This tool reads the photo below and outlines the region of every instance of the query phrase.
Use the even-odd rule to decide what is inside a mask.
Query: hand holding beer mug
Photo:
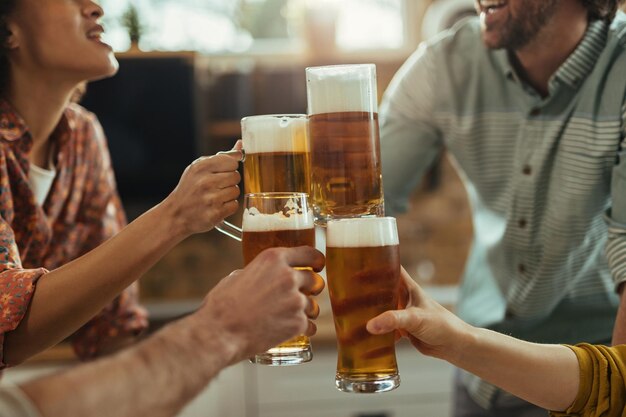
[[[331,218],[380,216],[384,214],[377,105],[377,94],[375,68],[373,64],[312,67],[306,69],[308,109],[311,143],[312,183],[312,197],[316,221],[323,224]]]
[[[329,220],[327,224],[326,263],[327,280],[337,337],[338,349],[337,371],[335,381],[338,389],[345,392],[366,393],[384,392],[397,388],[400,383],[395,354],[395,336],[393,332],[382,335],[371,335],[366,328],[367,321],[386,311],[397,309],[400,280],[399,242],[395,218],[389,217],[372,217],[353,219]]]
[[[243,234],[242,240],[244,263],[248,264],[263,250],[274,247],[289,247],[308,246],[315,247],[315,233],[312,213],[308,205],[307,194],[301,193],[258,193],[256,194],[246,194],[244,198],[244,211],[242,223]],[[250,360],[254,363],[270,365],[291,365],[307,362],[312,359],[312,352],[309,337],[302,335],[276,346],[265,353],[258,354]]]
[[[308,132],[308,117],[303,114],[285,114],[283,115],[264,115],[244,117],[241,121],[242,139],[245,156],[243,160],[244,194],[270,192],[296,192],[309,194],[311,189],[310,178],[310,150]],[[241,232],[240,228],[225,221],[215,227],[221,232],[237,239]]]

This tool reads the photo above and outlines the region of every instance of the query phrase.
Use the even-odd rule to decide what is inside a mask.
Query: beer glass
[[[246,157],[244,163],[244,194],[268,192],[295,192],[310,193],[310,153],[308,135],[308,123],[307,116],[302,114],[291,115],[265,115],[245,117],[241,121],[242,139]]]
[[[304,193],[258,193],[244,195],[244,211],[242,223],[242,241],[244,264],[248,264],[263,250],[273,247],[287,247],[308,246],[315,247],[315,235],[313,215],[308,205],[308,195]],[[312,352],[309,337],[300,335],[250,359],[254,363],[270,365],[291,365],[307,362],[312,359]]]
[[[395,353],[395,336],[393,332],[385,335],[372,335],[366,329],[366,324],[369,320],[386,311],[397,309],[400,277],[399,243],[395,219],[391,217],[371,217],[366,218],[331,220],[327,222],[326,265],[326,274],[337,338],[338,352],[337,369],[335,381],[337,389],[345,392],[366,393],[384,392],[397,388],[400,382]]]
[[[262,115],[245,117],[241,121],[242,140],[245,156],[243,160],[243,172],[244,194],[270,192],[295,192],[310,193],[310,150],[308,132],[308,117],[303,114],[285,114],[281,115]],[[240,228],[224,221],[217,225],[216,229],[236,239],[240,232]]]
[[[312,203],[317,223],[324,224],[329,218],[338,218],[372,216],[380,216],[384,214],[377,105],[376,73],[374,64],[341,65],[306,68],[308,110],[311,147],[312,179]]]

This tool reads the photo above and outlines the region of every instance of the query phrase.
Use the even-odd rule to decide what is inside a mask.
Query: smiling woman
[[[103,28],[100,22],[105,11],[94,0],[8,0],[0,3],[0,63],[0,78],[3,82],[0,89],[0,270],[0,368],[17,364],[73,334],[74,347],[81,357],[88,358],[123,346],[147,326],[145,312],[137,303],[136,280],[173,246],[190,235],[208,230],[237,208],[238,160],[227,156],[201,159],[184,173],[174,191],[157,206],[128,225],[118,196],[105,137],[97,117],[71,101],[77,88],[85,82],[114,75],[119,67],[112,48],[102,40]]]

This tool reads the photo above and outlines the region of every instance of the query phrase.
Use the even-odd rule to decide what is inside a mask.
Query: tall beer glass
[[[312,67],[306,69],[309,122],[311,141],[312,182],[313,207],[317,221],[322,224],[331,218],[338,218],[372,216],[380,216],[384,214],[377,105],[376,73],[374,64],[347,65]]]
[[[243,234],[242,243],[244,261],[246,265],[252,261],[263,250],[273,247],[287,247],[308,246],[315,247],[315,235],[313,214],[308,205],[308,195],[304,193],[260,193],[244,195],[244,211],[242,224]],[[307,362],[312,359],[312,352],[309,337],[302,335],[283,343],[261,354],[257,354],[251,361],[255,363],[270,365],[291,365]]]
[[[366,322],[383,312],[397,308],[400,276],[399,243],[395,219],[391,217],[372,217],[356,219],[329,220],[327,224],[326,273],[337,338],[338,350],[336,385],[339,390],[347,392],[366,393],[382,392],[394,389],[399,386],[400,382],[395,354],[395,338],[393,333],[382,335],[372,335],[366,329]]]
[[[241,121],[241,128],[244,153],[243,168],[244,194],[270,192],[299,192],[310,194],[311,187],[310,178],[310,150],[308,130],[308,117],[303,114],[284,114],[282,115],[262,115],[245,117]],[[217,225],[216,229],[236,239],[240,234],[240,229],[236,226],[224,221]]]

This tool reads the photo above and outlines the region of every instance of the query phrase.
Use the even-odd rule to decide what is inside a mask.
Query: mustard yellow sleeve
[[[572,405],[563,412],[551,411],[550,415],[554,417],[574,416],[587,417],[626,417],[626,345],[622,345],[611,347],[600,345],[580,344],[575,346],[568,346],[576,355],[579,363],[580,371],[580,383],[577,396]]]

